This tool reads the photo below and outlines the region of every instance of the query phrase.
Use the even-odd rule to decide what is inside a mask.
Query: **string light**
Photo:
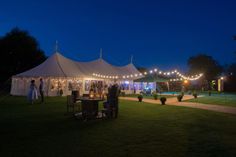
[[[153,72],[158,72],[159,75],[163,75],[167,76],[176,75],[180,77],[181,78],[174,79],[170,79],[170,81],[180,81],[185,80],[192,81],[197,80],[203,76],[202,72],[201,74],[199,74],[190,76],[186,76],[182,74],[178,71],[176,70],[164,72],[160,70],[160,71],[156,69],[154,69],[147,72],[137,74],[123,75],[122,77],[117,75],[116,76],[104,75],[99,74],[95,73],[92,73],[93,76],[104,78],[108,78],[112,79],[111,78],[115,79],[122,78],[124,79],[129,78],[137,77],[149,74],[153,74]]]

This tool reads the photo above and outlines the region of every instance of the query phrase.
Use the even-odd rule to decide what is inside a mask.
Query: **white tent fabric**
[[[93,73],[102,74],[100,75],[124,76],[132,74],[139,74],[139,72],[132,63],[125,66],[114,66],[108,63],[104,60],[102,59],[98,59],[94,61],[88,62],[77,62],[69,59],[65,57],[58,53],[56,53],[50,57],[44,62],[38,66],[25,72],[16,75],[16,76],[21,77],[79,77],[92,76]]]
[[[74,77],[83,76],[83,75],[78,68],[78,67],[75,62],[65,57],[58,53],[55,53],[44,62],[36,67],[31,69],[27,71],[16,75],[16,76],[25,77]]]
[[[74,61],[65,57],[58,53],[54,53],[54,54],[41,64],[29,70],[14,76],[12,78],[11,95],[27,95],[29,88],[30,82],[33,78],[36,82],[36,85],[39,86],[39,78],[43,78],[45,83],[46,90],[46,95],[51,96],[56,96],[59,89],[63,89],[65,95],[71,92],[69,88],[69,84],[71,81],[77,84],[80,88],[81,92],[84,92],[86,88],[85,87],[88,82],[92,80],[97,80],[103,81],[107,83],[115,81],[113,77],[100,78],[93,75],[94,73],[99,74],[105,76],[118,76],[118,79],[115,80],[121,82],[127,81],[127,79],[123,79],[123,76],[134,75],[140,73],[139,72],[132,63],[125,66],[115,66],[108,63],[104,60],[100,58],[96,60],[88,62],[82,62]],[[133,80],[141,77],[138,74],[138,77],[129,77],[128,81],[133,81]]]
[[[94,73],[101,74],[101,75],[124,76],[132,74],[139,74],[139,71],[135,68],[133,64],[129,64],[125,66],[120,67],[116,66],[114,66],[108,63],[104,60],[103,59],[99,59],[94,61],[88,62],[77,62],[77,64],[80,70],[86,75],[90,75]]]

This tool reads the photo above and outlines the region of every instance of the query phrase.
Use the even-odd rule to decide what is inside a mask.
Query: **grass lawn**
[[[204,97],[200,97],[196,99],[191,99],[186,101],[193,102],[197,102],[207,104],[211,104],[220,105],[231,106],[236,107],[236,94],[212,94],[212,96],[205,95]]]
[[[158,94],[158,99],[161,97],[171,98],[172,97],[177,97],[173,95],[162,95]],[[125,97],[136,97],[137,98],[139,94],[126,94]],[[150,95],[143,95],[143,98],[152,99],[154,99],[154,97]]]
[[[24,97],[10,97],[0,102],[0,134],[1,138],[0,152],[0,156],[4,157],[11,156],[35,157],[42,156],[67,156],[90,157],[94,156],[107,157],[116,157],[125,156],[134,157],[165,156],[174,157],[193,156],[232,157],[236,157],[236,116],[220,113],[196,109],[172,106],[167,106],[127,101],[120,101],[120,113],[118,119],[108,120],[102,120],[83,122],[70,117],[64,116],[66,99],[61,97],[49,98],[46,99],[47,103],[43,105],[37,104],[31,105],[27,104]]]

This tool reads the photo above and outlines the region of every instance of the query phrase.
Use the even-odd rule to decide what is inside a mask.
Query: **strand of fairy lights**
[[[157,74],[167,76],[176,75],[181,78],[171,79],[169,80],[172,81],[178,81],[187,80],[192,81],[197,80],[203,76],[203,74],[201,73],[197,75],[187,76],[186,76],[182,74],[176,70],[170,71],[165,72],[160,70],[154,69],[152,70],[148,71],[150,72],[139,73],[128,75],[119,76],[117,75],[104,75],[97,73],[93,73],[92,75],[100,78],[109,79],[116,79],[121,78],[125,79],[128,78],[132,78],[145,75],[150,74]]]

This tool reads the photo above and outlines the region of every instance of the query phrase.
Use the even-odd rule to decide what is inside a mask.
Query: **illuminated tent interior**
[[[46,95],[49,96],[66,95],[71,94],[71,90],[77,90],[81,93],[88,93],[90,88],[92,84],[102,88],[107,87],[112,83],[117,82],[126,93],[132,93],[135,87],[141,89],[138,83],[133,82],[134,79],[141,78],[140,73],[132,63],[124,66],[115,66],[107,63],[104,59],[100,58],[96,60],[88,62],[82,62],[74,61],[63,56],[60,53],[56,52],[45,61],[41,64],[29,70],[22,73],[16,75],[12,77],[11,95],[27,95],[28,91],[29,91],[30,81],[34,79],[38,88],[39,84],[39,79],[43,78],[45,86],[44,90]],[[122,78],[122,76],[129,76],[131,77]]]
[[[157,75],[145,75],[144,77],[133,80],[135,84],[137,82],[139,84],[143,87],[144,91],[147,90],[154,90],[152,91],[158,90],[156,91],[161,92],[160,86],[161,84],[165,84],[169,92],[169,80],[168,78],[160,77]]]

